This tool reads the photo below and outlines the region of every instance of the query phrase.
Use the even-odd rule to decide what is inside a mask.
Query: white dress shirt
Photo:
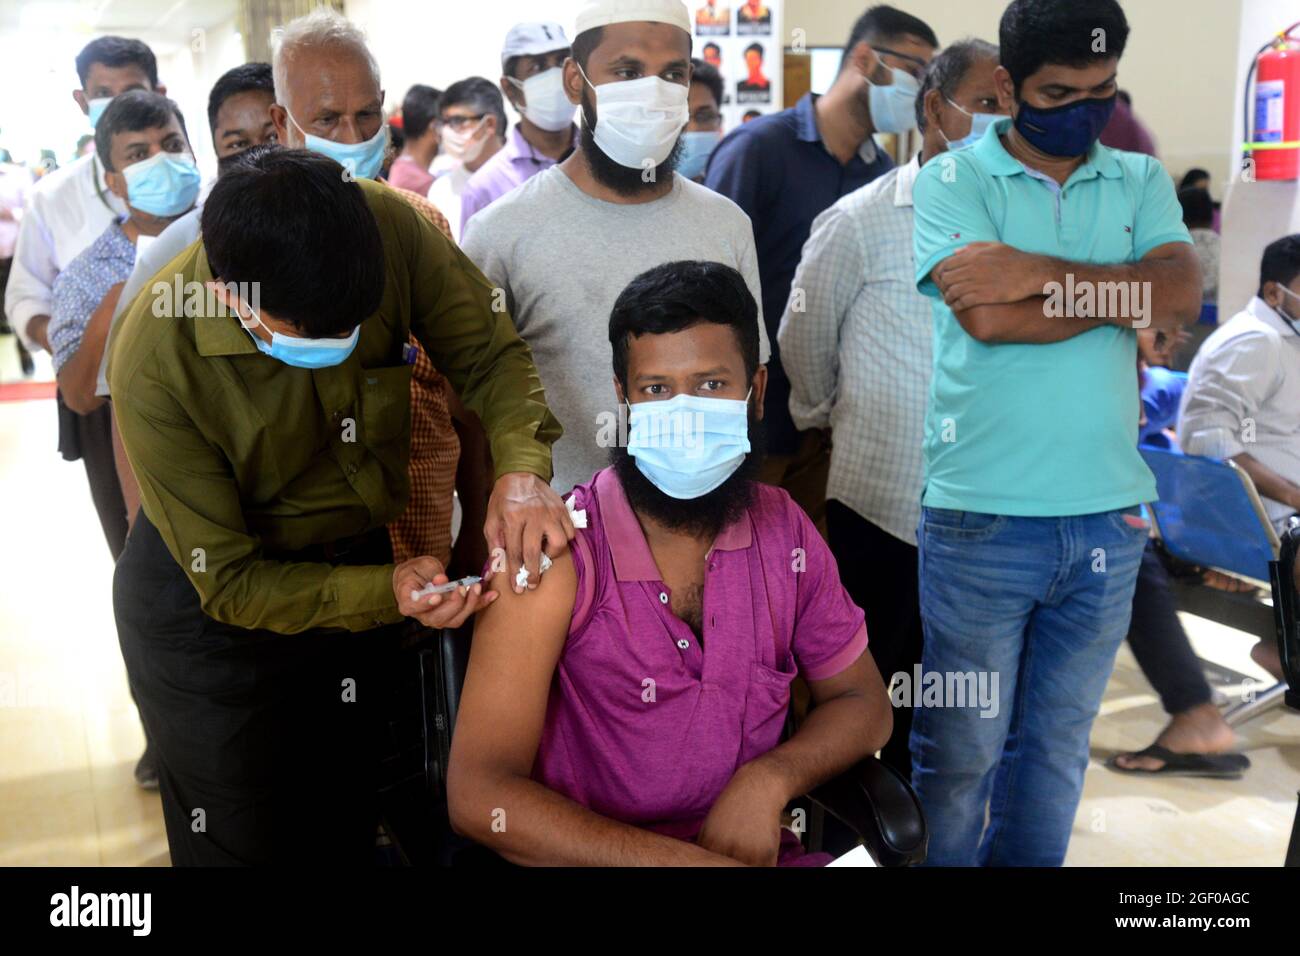
[[[458,244],[461,240],[462,211],[461,207],[462,196],[471,175],[462,164],[456,164],[435,179],[429,190],[427,197],[447,219],[454,239]]]
[[[92,153],[42,178],[31,191],[19,233],[11,272],[5,296],[5,310],[11,324],[29,348],[37,347],[28,334],[28,324],[36,315],[50,315],[52,311],[52,290],[55,278],[76,256],[104,233],[111,223],[127,214],[126,205],[109,191],[98,159]]]
[[[1294,330],[1287,321],[1258,297],[1253,297],[1246,309],[1218,327],[1202,344],[1193,361],[1180,410],[1178,429],[1179,445],[1185,453],[1228,459],[1245,452],[1291,482],[1300,483],[1300,330],[1300,321]],[[1267,513],[1279,531],[1296,508],[1265,498]]]
[[[799,429],[832,427],[833,444],[826,498],[839,501],[896,538],[915,546],[922,487],[922,439],[932,367],[932,312],[929,300],[918,292],[914,281],[912,188],[920,168],[916,158],[839,200],[816,219],[805,246],[778,334],[781,358],[791,384],[790,413]]]

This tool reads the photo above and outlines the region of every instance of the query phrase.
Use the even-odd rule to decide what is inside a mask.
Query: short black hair
[[[329,337],[351,332],[361,320],[375,312],[384,297],[386,271],[384,249],[379,229],[362,187],[334,160],[313,151],[272,147],[248,151],[217,180],[202,209],[201,226],[204,249],[214,277],[225,283],[258,283],[260,302],[272,316],[289,322],[309,337]]]
[[[707,87],[720,109],[723,102],[724,92],[724,82],[721,74],[716,67],[702,60],[693,58],[691,61],[693,69],[691,83],[699,83]]]
[[[256,91],[266,92],[274,98],[274,89],[271,64],[261,62],[251,62],[234,67],[223,74],[213,86],[209,96],[207,110],[210,131],[215,135],[218,114],[225,101],[231,97],[245,92]]]
[[[844,49],[840,69],[841,73],[849,61],[850,53],[861,41],[878,42],[893,40],[908,36],[918,38],[936,50],[940,45],[939,40],[931,27],[919,18],[887,5],[878,5],[870,8],[858,18],[854,24]]]
[[[1202,168],[1191,168],[1186,173],[1182,179],[1179,188],[1181,189],[1191,187],[1195,183],[1201,179],[1210,180],[1211,174],[1206,170]]]
[[[930,62],[916,99],[916,115],[919,131],[924,133],[926,129],[925,106],[926,93],[936,88],[945,97],[951,100],[970,68],[978,61],[990,59],[997,63],[1000,51],[992,44],[976,38],[967,38],[950,45]]]
[[[744,49],[743,53],[746,54],[751,51],[757,51],[762,59],[765,57],[765,52],[763,46],[757,42],[752,43]]]
[[[1300,273],[1300,234],[1293,234],[1274,241],[1267,246],[1262,257],[1261,267],[1259,295],[1264,295],[1264,285],[1271,280],[1287,287]]]
[[[452,83],[442,94],[438,103],[439,114],[446,108],[457,105],[467,106],[477,113],[497,116],[497,137],[505,138],[508,123],[501,91],[497,85],[481,76],[474,76]],[[418,135],[407,130],[407,135]]]
[[[1129,26],[1124,13],[1117,0],[1012,0],[1001,18],[999,32],[1002,63],[1009,73],[1017,92],[1025,80],[1047,64],[1081,67],[1097,62],[1122,56],[1129,33]],[[1098,39],[1102,42],[1102,49],[1096,49]]]
[[[733,329],[743,358],[747,377],[752,378],[759,365],[758,306],[743,277],[736,269],[717,262],[683,260],[665,263],[640,274],[619,294],[609,319],[609,337],[613,352],[614,375],[626,392],[628,346],[631,338],[647,334],[664,334],[680,331],[704,322],[726,325]]]
[[[721,53],[721,48],[717,43],[713,42],[703,44],[702,51],[707,51],[711,48],[719,54],[720,57]]]
[[[1185,188],[1179,190],[1177,195],[1182,208],[1184,224],[1189,228],[1208,228],[1212,226],[1214,213],[1213,202],[1208,192],[1203,188]]]
[[[148,45],[137,39],[109,35],[97,38],[84,46],[75,59],[76,68],[81,85],[85,89],[90,68],[96,63],[115,68],[133,65],[139,66],[148,79],[151,89],[157,87],[158,81],[156,57]]]
[[[431,86],[422,84],[415,84],[409,88],[404,97],[401,105],[402,129],[405,136],[415,139],[427,132],[430,126],[439,118],[439,102],[443,92]]]
[[[159,128],[168,125],[171,118],[175,117],[188,143],[188,134],[182,113],[175,102],[159,94],[143,90],[131,90],[122,93],[112,99],[96,125],[94,133],[96,152],[100,162],[107,171],[116,171],[111,158],[112,137],[117,133]]]
[[[572,42],[571,55],[578,65],[585,70],[590,56],[594,49],[599,46],[603,36],[603,27],[593,27],[577,35]]]

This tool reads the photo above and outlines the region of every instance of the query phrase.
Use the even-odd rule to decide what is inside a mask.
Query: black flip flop
[[[1213,754],[1188,754],[1176,753],[1154,744],[1142,750],[1131,754],[1117,754],[1105,762],[1108,768],[1121,774],[1152,776],[1158,775],[1226,779],[1239,779],[1250,766],[1249,758],[1242,754],[1233,753]],[[1120,766],[1116,761],[1119,756],[1150,757],[1163,761],[1163,766],[1157,770],[1146,770],[1141,768]]]

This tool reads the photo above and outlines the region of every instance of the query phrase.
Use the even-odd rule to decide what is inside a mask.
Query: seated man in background
[[[1263,500],[1269,518],[1280,533],[1286,529],[1288,519],[1300,509],[1300,234],[1296,234],[1273,241],[1263,253],[1258,293],[1243,310],[1219,327],[1204,341],[1191,366],[1178,424],[1178,441],[1184,453],[1232,460],[1250,476]],[[1264,640],[1251,651],[1255,661],[1280,679],[1281,671],[1275,643]]]
[[[889,737],[892,719],[881,677],[869,653],[863,613],[842,588],[835,563],[811,522],[784,491],[753,480],[761,458],[759,429],[767,371],[759,366],[758,307],[739,271],[715,262],[669,262],[640,275],[618,297],[609,322],[618,402],[630,404],[628,448],[614,447],[612,465],[575,490],[575,507],[586,511],[587,526],[544,576],[535,596],[523,599],[506,590],[477,627],[453,745],[448,786],[452,826],[515,863],[544,865],[707,865],[816,863],[779,824],[787,803],[876,751]],[[815,708],[797,733],[779,743],[796,675],[808,680]]]

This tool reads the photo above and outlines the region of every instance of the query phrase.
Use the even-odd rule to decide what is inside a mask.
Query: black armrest
[[[925,858],[928,841],[928,831],[919,801],[909,784],[899,773],[871,756],[807,795],[812,801],[852,830],[863,842],[877,863],[884,868],[920,864]]]
[[[420,652],[420,670],[424,724],[423,732],[426,785],[433,800],[438,803],[444,798],[451,737],[458,711],[461,692],[467,667],[473,625],[472,618],[458,629],[444,629],[434,632],[431,645]]]
[[[1300,542],[1300,528],[1291,528],[1282,536],[1278,559],[1270,563],[1274,619],[1278,649],[1286,682],[1288,686],[1285,696],[1286,705],[1300,711],[1300,620],[1297,616],[1300,605],[1295,585],[1295,568]]]

